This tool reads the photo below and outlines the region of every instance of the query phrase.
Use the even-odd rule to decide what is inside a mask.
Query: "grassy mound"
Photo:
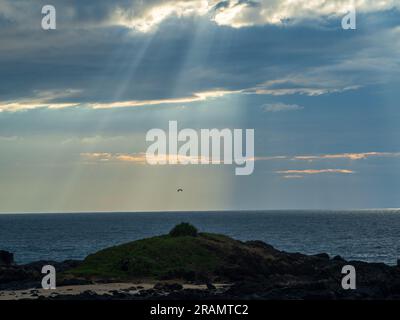
[[[178,237],[167,235],[140,240],[118,246],[109,248],[88,256],[80,267],[79,267],[70,272],[77,276],[84,276],[122,278],[166,278],[176,276],[177,278],[194,276],[200,273],[211,273],[223,263],[222,253],[217,244],[226,242],[223,236],[201,234],[197,237],[187,236],[182,236]]]
[[[68,271],[67,277],[79,277],[108,280],[181,279],[189,281],[203,281],[219,279],[232,280],[257,275],[267,274],[271,271],[272,263],[280,260],[278,251],[266,244],[256,241],[244,243],[223,235],[204,233],[199,233],[195,227],[187,223],[181,223],[173,228],[169,234],[136,241],[105,249],[88,256],[79,267]]]
[[[257,261],[257,268],[261,267],[258,263],[272,258],[258,252],[258,249],[241,242],[222,235],[199,233],[196,237],[190,236],[177,236],[167,235],[149,238],[109,248],[88,256],[79,267],[68,272],[70,276],[89,278],[97,278],[113,280],[140,279],[182,279],[191,281],[196,280],[214,279],[220,274],[228,274],[226,267],[232,268],[231,273],[236,275],[238,269],[242,272],[255,257]],[[254,270],[244,271],[251,274]]]

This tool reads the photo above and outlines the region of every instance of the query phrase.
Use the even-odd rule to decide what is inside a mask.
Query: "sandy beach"
[[[0,300],[19,300],[24,299],[33,300],[43,298],[55,298],[58,296],[75,296],[87,293],[95,295],[108,295],[111,297],[116,294],[132,295],[133,296],[138,295],[142,291],[154,289],[157,284],[153,283],[94,283],[96,284],[82,285],[61,286],[53,290],[49,290],[33,288],[22,290],[14,290],[0,291]],[[183,289],[200,290],[207,291],[207,285],[182,284]],[[213,284],[218,289],[222,289],[228,286],[227,284]],[[169,292],[165,292],[166,296]]]

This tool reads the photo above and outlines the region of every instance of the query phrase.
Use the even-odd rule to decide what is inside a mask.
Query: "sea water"
[[[383,262],[394,265],[400,257],[400,210],[385,210],[321,211],[303,211],[209,212],[105,213],[33,214],[0,214],[0,249],[14,252],[16,263],[26,263],[39,260],[51,260],[60,261],[68,259],[82,259],[89,254],[107,247],[143,238],[164,234],[180,222],[189,222],[195,225],[200,231],[224,234],[240,240],[262,240],[281,250],[309,254],[325,252],[332,256],[339,255],[347,259],[374,262]]]

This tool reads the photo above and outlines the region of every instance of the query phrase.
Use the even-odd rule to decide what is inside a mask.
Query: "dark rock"
[[[154,285],[154,289],[159,290],[163,290],[164,286],[164,284],[162,283],[157,283]]]
[[[208,290],[216,290],[217,288],[211,283],[207,283],[206,285]]]
[[[158,283],[154,285],[154,289],[156,290],[163,291],[176,291],[184,289],[182,288],[184,287],[180,284],[176,283],[168,284],[170,283]]]
[[[0,265],[6,266],[10,266],[10,265],[14,264],[14,257],[13,253],[11,253],[7,251],[0,250]]]
[[[325,253],[322,253],[318,254],[314,255],[314,256],[322,259],[329,260],[330,258],[331,257],[327,254]]]
[[[28,269],[32,269],[36,271],[41,272],[42,268],[46,265],[50,265],[54,266],[57,272],[57,273],[64,272],[71,269],[78,267],[81,263],[81,261],[75,260],[68,260],[61,262],[42,260],[23,265],[23,267],[24,267]]]
[[[345,258],[344,260],[340,255],[335,255],[337,256],[334,256],[332,260],[341,262],[345,262]]]
[[[12,287],[13,287],[14,282],[17,286],[25,282],[29,282],[30,283],[38,281],[40,279],[40,275],[36,271],[22,267],[14,266],[0,266],[0,288],[3,288],[3,284]]]
[[[251,240],[253,241],[249,241],[245,242],[245,244],[251,247],[258,248],[260,248],[264,250],[272,251],[276,251],[276,249],[272,246],[262,241],[256,240]]]
[[[112,297],[117,300],[124,300],[130,297],[130,295],[128,293],[115,290],[113,291],[112,292]]]
[[[53,265],[59,273],[63,272],[78,266],[82,262],[73,260],[68,260],[63,262],[45,261],[39,261],[23,265],[7,264],[9,265],[0,265],[0,290],[23,290],[25,289],[41,287],[42,276],[41,271],[44,265]],[[69,280],[76,283],[70,283],[73,284],[83,284],[83,282],[77,283],[80,280]],[[57,277],[58,284],[63,282],[62,277]],[[85,279],[86,284],[89,282]]]

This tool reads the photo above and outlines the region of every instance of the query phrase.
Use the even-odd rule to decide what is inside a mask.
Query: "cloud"
[[[169,163],[169,159],[178,159],[178,162],[200,163],[204,161],[210,163],[213,161],[212,157],[206,158],[200,156],[196,157],[192,157],[178,154],[160,154],[155,157],[152,155],[147,155],[143,152],[139,153],[113,153],[95,152],[93,153],[82,153],[81,156],[87,160],[98,162],[129,162],[139,164],[147,164],[147,159],[150,159],[154,162],[165,160]],[[315,155],[293,156],[257,156],[253,158],[248,158],[247,161],[269,161],[290,160],[288,161],[299,160],[312,161],[317,160],[340,159],[359,160],[371,157],[400,157],[400,153],[378,152],[368,152],[366,153],[351,153],[335,154]],[[304,174],[338,173],[347,174],[355,173],[354,171],[345,169],[307,169],[303,170],[291,170],[275,171],[278,173],[286,175],[286,178],[300,178],[299,175]],[[98,141],[99,137],[83,138],[84,143],[90,143],[93,141]]]
[[[11,142],[12,142],[16,141],[20,139],[20,137],[16,136],[0,136],[0,141]]]
[[[233,90],[225,89],[211,89],[206,91],[196,92],[190,96],[182,97],[159,99],[125,100],[110,102],[80,101],[80,94],[85,93],[80,89],[50,90],[42,91],[38,90],[34,92],[34,96],[12,101],[0,102],[0,111],[17,111],[41,108],[58,109],[76,107],[84,107],[94,109],[100,109],[123,108],[161,105],[170,104],[186,104],[220,98],[228,95],[237,94],[260,95],[269,95],[278,96],[298,94],[312,96],[317,96],[326,94],[335,93],[358,89],[361,86],[347,86],[339,80],[316,78],[309,77],[305,74],[301,76],[292,75],[286,78],[271,80],[265,82],[254,87]],[[265,111],[271,112],[301,110],[304,107],[294,104],[290,105],[281,103],[263,105]],[[75,102],[69,102],[71,98]]]
[[[145,100],[134,100],[110,102],[79,102],[67,103],[57,102],[57,99],[62,98],[67,98],[80,91],[76,90],[67,90],[63,93],[44,95],[40,94],[31,98],[26,98],[19,100],[0,103],[0,111],[6,111],[13,112],[17,111],[41,108],[56,109],[70,108],[79,106],[94,109],[101,109],[122,108],[148,106],[171,104],[175,104],[190,103],[204,101],[211,99],[220,98],[231,94],[240,93],[240,90],[233,91],[225,90],[213,90],[195,93],[191,96],[187,97],[163,99]]]
[[[64,90],[51,90],[35,91],[33,97],[29,98],[25,98],[13,101],[8,101],[0,102],[0,112],[7,111],[13,112],[16,111],[27,110],[40,108],[57,109],[67,108],[71,107],[75,107],[79,105],[78,103],[73,103],[69,102],[65,103],[56,102],[56,100],[61,98],[65,99],[72,98],[78,95],[82,90],[68,89]]]
[[[165,20],[171,17],[181,18],[193,16],[202,16],[208,13],[211,7],[208,2],[214,2],[216,1],[193,0],[178,0],[170,1],[149,1],[149,3],[144,2],[143,5],[133,7],[135,8],[130,12],[120,8],[117,8],[113,14],[110,20],[114,24],[137,30],[137,31],[146,33],[153,30],[157,26]]]
[[[110,161],[113,157],[114,156],[110,153],[101,153],[97,152],[95,153],[81,153],[82,158],[83,156],[86,160],[99,161]]]
[[[352,161],[367,159],[373,157],[400,157],[400,152],[366,152],[362,153],[347,153],[329,154],[307,155],[299,155],[291,156],[287,155],[275,156],[258,156],[251,160],[256,161],[260,161],[281,160],[286,160],[297,161],[295,160],[304,161],[325,160],[342,160],[340,159],[354,160]]]
[[[79,143],[77,144],[88,145],[94,145],[102,143],[115,143],[125,138],[122,136],[107,136],[95,135],[93,136],[81,137],[69,138],[62,141],[61,144],[65,145],[70,144]]]
[[[290,22],[297,23],[309,19],[318,21],[325,17],[341,17],[351,9],[353,2],[358,12],[374,12],[386,10],[400,6],[397,0],[383,0],[379,1],[369,0],[316,0],[312,1],[306,0],[261,0],[257,1],[251,0],[168,0],[134,1],[129,2],[120,0],[109,6],[108,15],[102,16],[102,22],[132,29],[144,33],[152,31],[163,22],[170,18],[206,17],[220,26],[226,26],[234,28],[239,28],[260,25],[286,25]],[[99,1],[104,7],[104,1]]]
[[[391,8],[399,7],[399,2],[396,0],[385,0],[381,1],[367,0],[356,0],[352,1],[346,0],[298,0],[294,1],[290,0],[267,0],[255,1],[232,0],[228,1],[224,1],[224,5],[219,6],[215,11],[213,20],[219,25],[229,26],[235,28],[247,27],[257,25],[276,24],[280,25],[291,21],[298,22],[307,19],[313,19],[317,20],[323,17],[339,17],[345,15],[352,7],[352,3],[359,12],[373,12],[392,9]]]
[[[284,176],[283,177],[283,178],[288,179],[301,179],[304,177],[301,175],[286,175]]]
[[[320,77],[320,78],[310,75],[302,74],[304,75],[292,75],[281,79],[269,80],[254,87],[233,90],[225,89],[211,89],[206,91],[196,92],[190,96],[160,99],[125,100],[110,102],[80,101],[80,94],[85,92],[80,89],[49,90],[43,91],[38,90],[34,92],[34,96],[12,101],[0,102],[0,111],[17,111],[41,108],[55,109],[59,109],[75,107],[84,107],[94,109],[100,109],[123,108],[161,105],[170,104],[186,104],[205,101],[211,99],[215,99],[234,94],[265,95],[279,96],[296,94],[312,96],[316,96],[359,89],[362,86],[354,85],[347,85],[340,80]],[[295,104],[290,105],[281,103],[263,105],[265,112],[291,111],[304,109],[303,107]],[[71,98],[75,102],[69,102]]]
[[[117,0],[113,1],[105,0],[97,0],[95,4],[88,2],[75,0],[66,2],[59,0],[53,0],[52,4],[57,8],[65,12],[64,19],[69,22],[69,26],[76,27],[76,21],[80,22],[79,28],[83,26],[87,28],[110,26],[119,26],[143,33],[151,32],[167,19],[173,18],[180,19],[190,17],[205,17],[219,26],[227,26],[233,28],[268,25],[282,25],[295,24],[307,20],[313,20],[318,22],[324,18],[341,17],[349,11],[353,3],[357,10],[362,13],[377,12],[399,7],[399,2],[395,0],[383,0],[379,1],[371,0],[279,0],[150,0]],[[32,18],[27,12],[36,10],[37,3],[21,3],[17,1],[7,0],[1,2],[0,7],[3,19],[21,27],[21,22],[27,21],[31,22]]]
[[[169,104],[175,104],[190,103],[204,101],[211,99],[220,98],[231,94],[240,93],[240,90],[235,91],[223,90],[212,90],[208,91],[195,93],[189,97],[174,98],[166,99],[144,100],[128,101],[124,101],[108,103],[87,103],[86,106],[95,109],[105,109],[112,108],[147,106]]]
[[[348,174],[352,174],[356,172],[352,170],[342,169],[306,169],[304,170],[291,170],[277,171],[277,173],[282,174],[288,175],[297,174],[303,174],[310,175],[327,173],[331,173]]]
[[[257,156],[252,159],[248,159],[251,161],[266,161],[277,160],[300,161],[308,161],[310,162],[320,160],[353,160],[351,161],[368,159],[374,157],[400,157],[400,152],[366,152],[362,153],[347,153],[329,154],[307,155],[298,155],[292,156],[288,155],[266,156]]]
[[[273,104],[266,104],[262,106],[262,109],[266,112],[273,112],[290,111],[301,110],[305,108],[296,104],[289,104],[279,103],[275,103]]]
[[[387,10],[400,6],[397,0],[384,0],[380,1],[368,0],[316,0],[312,1],[306,0],[261,0],[257,1],[249,0],[227,0],[223,1],[213,0],[206,1],[202,0],[162,0],[158,1],[150,1],[139,6],[135,1],[130,11],[123,8],[116,7],[110,20],[115,24],[136,30],[140,32],[150,32],[169,17],[182,18],[194,16],[207,17],[218,25],[236,28],[249,27],[259,25],[281,25],[294,24],[306,20],[314,20],[318,23],[322,18],[343,17],[352,7],[352,2],[358,11],[364,13]]]
[[[317,96],[334,93],[339,93],[351,90],[356,90],[360,88],[360,85],[351,84],[348,80],[334,77],[328,73],[321,73],[317,68],[301,74],[293,74],[280,79],[269,80],[250,89],[245,90],[245,92],[263,95],[271,95],[275,96],[292,95],[297,94],[311,96]]]
[[[120,162],[124,163],[131,163],[141,165],[146,165],[150,163],[161,163],[166,161],[168,164],[173,159],[177,159],[178,164],[187,163],[217,163],[215,159],[212,159],[212,157],[207,157],[199,156],[195,157],[177,154],[160,154],[156,156],[144,153],[136,153],[132,154],[122,153],[82,153],[81,155],[84,159],[90,163]],[[224,160],[217,160],[218,162],[222,164]]]
[[[143,165],[147,163],[146,160],[146,153],[129,154],[117,153],[114,154],[112,153],[96,152],[94,153],[82,153],[81,155],[84,159],[90,163],[107,162],[128,162]]]
[[[121,153],[111,153],[99,152],[96,152],[92,153],[82,153],[81,156],[82,157],[86,160],[90,162],[128,162],[143,165],[147,163],[146,160],[146,154],[144,153],[127,154]]]
[[[52,109],[81,107],[105,109],[151,105],[182,104],[213,99],[200,94],[216,90],[233,93],[280,96],[291,95],[319,96],[327,94],[346,92],[377,83],[396,83],[399,63],[398,28],[393,29],[390,21],[381,22],[389,13],[383,13],[378,17],[367,16],[364,20],[371,28],[361,28],[345,37],[342,30],[291,28],[281,28],[259,16],[297,7],[294,16],[299,8],[312,12],[334,11],[338,7],[345,6],[349,1],[239,1],[165,1],[99,0],[95,3],[75,0],[67,1],[54,0],[53,3],[59,13],[58,30],[50,37],[40,29],[37,17],[38,2],[1,1],[0,8],[1,43],[0,62],[2,78],[0,89],[0,111],[15,111],[42,108]],[[221,12],[232,14],[232,25],[243,20],[245,24],[268,25],[261,28],[220,28],[217,23],[209,23]],[[364,12],[391,7],[388,1],[375,3],[368,1],[359,4]],[[43,91],[61,93],[74,88],[81,90],[72,94],[41,98],[37,93]],[[156,28],[169,18],[175,18],[160,27]],[[341,23],[329,20],[333,27]],[[201,19],[185,19],[197,15]],[[381,21],[376,27],[373,23],[377,20]],[[222,40],[234,37],[232,42]]]
[[[315,160],[334,159],[342,159],[357,160],[366,159],[372,157],[400,157],[400,153],[384,152],[367,152],[365,153],[352,153],[334,154],[312,155],[310,155],[296,156],[291,159],[296,160],[304,160],[311,161]]]
[[[252,159],[247,159],[250,161],[261,161],[278,160],[284,160],[288,158],[287,156],[257,156],[259,157],[255,157]]]

